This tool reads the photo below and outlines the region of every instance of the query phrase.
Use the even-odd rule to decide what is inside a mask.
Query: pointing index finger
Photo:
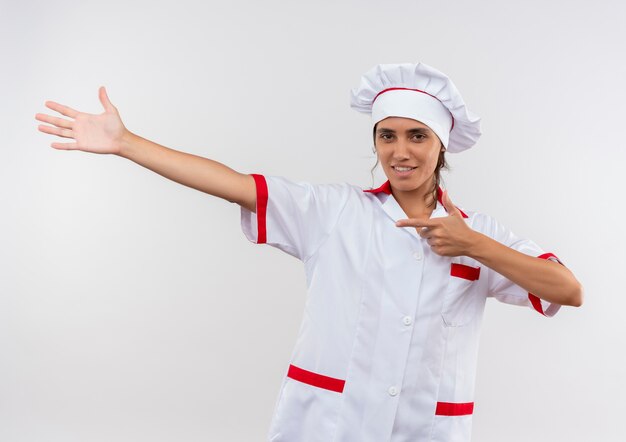
[[[434,227],[438,225],[438,221],[434,220],[421,220],[413,218],[407,219],[401,219],[396,222],[396,226],[401,227],[411,226],[414,227]]]

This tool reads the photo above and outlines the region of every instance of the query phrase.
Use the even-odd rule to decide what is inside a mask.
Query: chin
[[[395,188],[401,191],[406,191],[404,192],[416,190],[424,183],[416,183],[415,181],[391,180],[391,185]]]

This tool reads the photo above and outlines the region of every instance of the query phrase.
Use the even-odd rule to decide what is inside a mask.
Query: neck
[[[429,180],[416,189],[409,191],[402,191],[392,187],[392,194],[405,213],[411,218],[430,218],[430,217],[436,206],[436,196],[431,192],[433,183]]]

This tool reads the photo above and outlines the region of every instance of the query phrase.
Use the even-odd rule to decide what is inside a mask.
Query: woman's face
[[[401,191],[412,191],[419,188],[426,183],[426,189],[430,186],[433,174],[437,164],[439,154],[443,147],[439,138],[428,126],[416,120],[402,117],[389,117],[377,123],[375,135],[375,144],[380,163],[393,189]],[[397,170],[397,168],[410,167],[410,171]]]

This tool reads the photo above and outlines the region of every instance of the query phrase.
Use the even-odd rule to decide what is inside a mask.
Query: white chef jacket
[[[412,441],[463,442],[470,441],[479,332],[486,299],[491,296],[505,303],[529,307],[546,316],[553,316],[561,306],[541,299],[468,256],[446,257],[435,254],[414,227],[397,227],[394,222],[408,217],[392,195],[389,180],[377,189],[365,190],[347,183],[317,184],[291,181],[283,177],[251,174],[255,178],[257,196],[256,213],[241,207],[241,229],[250,242],[269,244],[301,260],[305,267],[307,294],[304,313],[296,344],[280,388],[268,434],[268,440],[276,442],[405,442]],[[493,218],[485,214],[460,209],[469,227],[523,253],[560,262],[554,254],[545,252],[533,241],[520,238]],[[430,218],[448,216],[440,198]]]

